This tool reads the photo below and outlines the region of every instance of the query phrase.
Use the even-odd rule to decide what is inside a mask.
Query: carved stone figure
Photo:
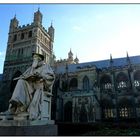
[[[49,94],[51,97],[51,93],[53,84],[55,78],[54,73],[49,65],[44,63],[44,56],[40,54],[34,53],[33,54],[33,61],[32,66],[27,69],[20,77],[14,79],[14,80],[18,80],[12,96],[9,102],[9,107],[7,111],[2,114],[7,114],[11,115],[12,114],[17,115],[21,115],[23,114],[28,116],[29,120],[43,120],[43,118],[47,118],[47,112],[51,112],[50,111],[51,102],[48,102],[47,97]]]

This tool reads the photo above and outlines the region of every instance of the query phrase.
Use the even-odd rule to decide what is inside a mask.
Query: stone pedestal
[[[50,120],[46,121],[42,120],[35,121],[23,120],[22,121],[18,120],[4,120],[0,121],[0,136],[57,136],[57,125],[54,124],[54,121]]]

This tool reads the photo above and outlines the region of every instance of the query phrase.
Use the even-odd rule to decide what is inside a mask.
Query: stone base
[[[51,124],[55,121],[46,121],[42,120],[41,122],[41,120],[35,121],[21,121],[7,120],[3,120],[1,121],[0,122],[0,136],[56,136],[57,134],[57,125]]]

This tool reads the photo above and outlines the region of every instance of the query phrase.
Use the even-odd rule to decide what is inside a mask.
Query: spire
[[[69,52],[68,54],[70,58],[71,56],[72,58],[73,54],[71,50],[71,47]]]
[[[112,54],[110,54],[110,63],[113,63]]]
[[[79,63],[79,59],[77,58],[77,54],[76,57],[74,60],[74,61],[77,65]]]
[[[128,52],[126,52],[127,56],[128,59],[129,57]]]
[[[53,24],[51,20],[51,25],[48,29],[48,33],[50,36],[52,40],[53,42],[54,40],[54,35],[55,29],[53,28]]]
[[[127,61],[129,65],[130,63],[130,59],[127,51],[126,53],[127,57]]]
[[[40,6],[38,6],[38,12],[40,12]]]
[[[68,63],[71,64],[73,63],[73,54],[71,50],[71,48],[68,54]]]
[[[14,19],[16,19],[16,14],[15,12]]]
[[[51,21],[51,26],[49,27],[53,27],[53,21]]]
[[[66,76],[66,80],[68,80],[68,66],[67,62],[65,68]]]
[[[112,54],[110,54],[110,66],[113,71],[113,63]]]
[[[9,31],[12,32],[17,28],[18,28],[19,21],[17,20],[16,15],[16,13],[13,18],[14,19],[11,19]]]
[[[40,13],[40,8],[37,9],[39,10],[34,13],[34,23],[38,25],[41,24],[42,24],[42,16],[43,18],[41,11]]]

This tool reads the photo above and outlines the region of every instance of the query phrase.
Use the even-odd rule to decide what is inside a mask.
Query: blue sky
[[[67,58],[68,53],[71,47],[75,59],[76,54],[81,63],[82,62],[94,61],[98,60],[109,59],[111,53],[113,58],[124,57],[126,56],[126,50],[129,54],[131,56],[140,54],[140,4],[0,4],[0,37],[0,74],[3,70],[3,64],[5,57],[10,19],[12,19],[16,13],[16,16],[19,21],[19,25],[23,26],[22,25],[30,23],[33,21],[33,13],[37,10],[39,6],[41,11],[43,15],[43,26],[46,28],[50,27],[51,21],[53,21],[53,25],[55,29],[55,33],[54,52],[57,59],[63,59]]]

